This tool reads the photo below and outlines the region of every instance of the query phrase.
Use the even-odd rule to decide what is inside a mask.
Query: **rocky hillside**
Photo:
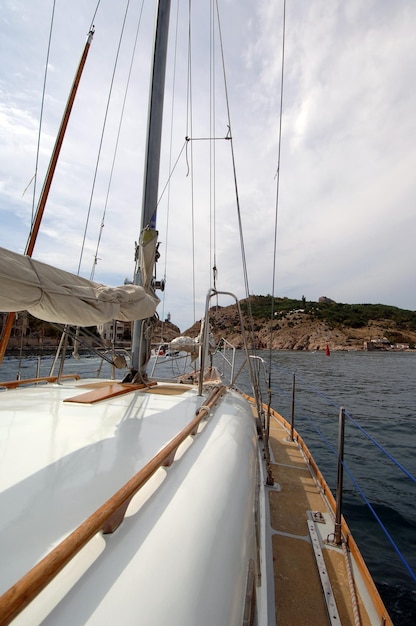
[[[280,298],[273,299],[269,296],[250,296],[249,300],[240,301],[246,330],[252,330],[253,344],[258,348],[269,348],[271,340],[272,349],[297,350],[324,350],[328,342],[329,350],[366,350],[366,344],[375,349],[401,349],[405,347],[416,348],[416,312],[403,310],[396,307],[369,304],[353,305],[337,303],[327,298],[320,298],[318,302]],[[243,346],[240,324],[236,305],[225,307],[218,307],[211,310],[211,321],[213,333],[217,342],[223,337],[238,348]],[[24,335],[23,349],[27,351],[36,349],[51,350],[59,343],[60,331],[43,322],[30,317],[28,322],[31,332]],[[179,328],[168,321],[162,322],[157,320],[153,329],[153,344],[167,343],[180,334],[196,337],[200,331],[200,321],[189,329],[181,332]],[[8,353],[19,350],[22,344],[19,332],[9,340]],[[123,345],[128,349],[131,341],[130,327],[126,324]],[[99,338],[93,333],[91,341]],[[270,312],[273,309],[272,321]]]
[[[272,322],[254,306],[253,323],[252,327],[254,340],[257,348],[268,348],[271,344],[273,349],[296,350],[324,350],[327,343],[330,350],[364,350],[369,343],[369,348],[380,349],[401,349],[405,347],[416,348],[416,313],[397,311],[411,314],[394,317],[389,310],[395,307],[386,307],[378,313],[364,308],[379,305],[339,305],[343,307],[355,307],[355,316],[351,318],[351,309],[345,309],[340,315],[340,306],[331,307],[331,301],[324,303],[314,303],[302,308],[276,308]],[[242,347],[243,343],[236,305],[212,310],[212,329],[216,340],[224,337],[236,346]],[[199,332],[200,324],[198,323],[184,333],[190,336],[196,336]],[[249,328],[246,315],[244,324]],[[244,301],[240,304],[244,310]],[[375,318],[371,320],[371,312]]]
[[[180,328],[168,321],[157,320],[154,327],[153,332],[153,336],[152,343],[158,344],[168,343],[181,334]]]

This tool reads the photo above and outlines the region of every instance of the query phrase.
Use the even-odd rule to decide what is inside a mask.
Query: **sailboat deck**
[[[276,622],[282,624],[322,625],[331,623],[326,604],[307,524],[312,512],[318,511],[322,513],[325,523],[314,524],[321,537],[321,544],[326,567],[339,615],[339,619],[334,619],[332,623],[341,623],[348,626],[355,623],[343,550],[323,543],[329,533],[333,532],[333,524],[319,490],[306,464],[302,453],[295,442],[290,441],[287,430],[275,419],[271,419],[270,440],[272,455],[272,470],[275,486],[269,493],[269,498],[272,535],[276,613]],[[373,623],[370,619],[361,599],[359,599],[359,612],[362,626]]]
[[[165,394],[167,384],[150,396],[145,390],[132,387],[129,393],[108,397],[100,402],[71,402],[70,399],[84,397],[92,391],[108,390],[110,383],[103,387],[103,381],[66,381],[60,385],[41,385],[6,391],[1,394],[3,416],[1,427],[2,454],[0,461],[0,508],[5,512],[0,523],[0,552],[9,565],[0,572],[0,594],[21,576],[54,545],[58,543],[109,498],[183,428],[191,421],[198,406],[198,400],[187,385],[181,386],[182,395]],[[160,423],[166,414],[169,419],[164,420],[163,430]],[[35,534],[37,541],[30,539]],[[174,410],[180,404],[180,410]]]
[[[26,623],[92,624],[115,623],[119,619],[120,606],[124,606],[123,623],[137,624],[137,614],[147,624],[238,624],[244,602],[249,555],[254,551],[255,538],[253,520],[257,450],[255,426],[246,403],[238,392],[230,391],[222,397],[221,410],[210,410],[211,402],[221,396],[220,389],[208,390],[200,397],[196,387],[164,383],[87,403],[67,401],[92,390],[107,390],[113,383],[102,384],[95,380],[9,390],[2,393],[2,441],[7,443],[7,457],[14,459],[12,474],[0,462],[1,509],[6,512],[1,522],[0,551],[9,568],[1,571],[0,592],[5,594],[0,602],[0,614],[8,618],[19,609],[34,581],[43,590],[21,614]],[[128,484],[165,451],[200,415],[211,413],[210,418],[201,422],[197,434],[194,428],[172,461],[158,469],[131,500],[122,525],[113,533],[96,529],[93,523]],[[49,571],[56,561],[68,564],[49,583]],[[77,554],[71,550],[81,535],[87,535],[86,542]],[[186,602],[177,603],[178,593],[187,588]],[[9,433],[11,422],[16,426],[16,436]],[[160,603],[160,589],[164,590],[164,602]],[[230,502],[230,491],[234,496],[235,507]],[[227,551],[228,559],[220,558]]]
[[[16,469],[12,475],[2,471],[2,510],[9,512],[3,519],[0,548],[10,565],[2,574],[0,589],[4,591],[93,512],[194,418],[196,411],[205,407],[206,399],[199,398],[195,387],[165,382],[139,389],[131,385],[129,392],[109,381],[75,381],[57,385],[44,385],[6,392],[1,395],[6,418],[2,424],[4,440],[12,422],[17,426],[17,439],[9,438],[8,447]],[[236,539],[238,525],[245,527],[240,514],[240,504],[246,502],[245,513],[248,520],[252,518],[254,498],[249,475],[255,474],[256,437],[254,404],[250,412],[239,393],[229,391],[222,400],[220,410],[212,405],[211,418],[198,431],[205,434],[189,441],[190,448],[171,469],[161,471],[163,487],[156,480],[155,497],[152,490],[134,500],[122,532],[104,536],[106,547],[94,567],[95,555],[84,578],[85,594],[93,583],[95,569],[106,572],[109,588],[116,585],[109,574],[118,570],[120,558],[111,546],[127,544],[132,573],[127,567],[114,578],[140,580],[145,592],[136,606],[145,606],[149,597],[157,597],[161,574],[158,564],[162,562],[166,586],[182,562],[192,587],[199,564],[207,560],[200,537],[214,532],[212,544],[216,546],[219,515],[223,547]],[[269,505],[269,539],[264,542],[265,551],[273,551],[273,566],[268,562],[265,571],[274,591],[276,624],[341,624],[348,626],[359,623],[363,626],[380,623],[375,614],[368,614],[368,593],[361,594],[364,587],[358,568],[352,563],[358,601],[354,607],[343,549],[325,542],[334,530],[334,524],[322,493],[297,442],[290,441],[287,428],[272,414],[270,430],[271,466],[274,484],[262,493]],[[60,623],[72,623],[73,606],[85,607],[84,587],[76,585],[50,616],[53,624],[58,614]],[[119,601],[117,594],[104,593],[91,615],[78,614],[82,622],[100,623],[105,611],[118,611]],[[166,518],[166,545],[159,545],[151,530],[161,523]],[[218,487],[229,473],[236,507],[231,507],[227,490]],[[152,604],[147,624],[163,624],[167,615],[158,614]],[[225,582],[219,588],[232,587],[230,575],[223,572]],[[272,623],[273,598],[268,606],[268,623]],[[24,426],[32,436],[23,439],[19,433]],[[200,481],[208,466],[211,481]],[[187,610],[199,612],[201,606],[188,604]],[[147,543],[153,556],[143,560]],[[322,568],[330,586],[330,593],[322,580]],[[245,580],[244,567],[239,567],[236,574]],[[206,587],[205,563],[201,579]],[[170,539],[173,526],[175,530],[175,543]],[[219,573],[216,569],[211,580],[217,580]],[[316,558],[316,543],[321,554]],[[135,515],[143,505],[142,515]],[[354,619],[358,611],[361,622]],[[141,525],[149,517],[149,524]],[[134,525],[134,534],[128,531]]]

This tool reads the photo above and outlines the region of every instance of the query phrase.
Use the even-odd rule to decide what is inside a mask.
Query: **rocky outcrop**
[[[334,326],[322,320],[315,319],[305,310],[299,309],[288,312],[277,311],[274,320],[256,317],[251,326],[246,318],[243,322],[251,337],[255,347],[259,349],[271,347],[276,350],[305,350],[314,351],[325,350],[327,343],[331,351],[344,350],[364,350],[369,346],[374,349],[389,349],[389,343],[416,346],[416,332],[399,328],[395,322],[389,319],[372,321],[359,328],[353,328],[341,324]],[[211,328],[217,343],[223,337],[236,347],[243,348],[243,341],[237,307],[233,305],[228,307],[213,307],[210,312]],[[200,332],[200,322],[183,331],[169,321],[157,320],[153,326],[152,345],[168,343],[181,334],[195,338]],[[24,337],[23,349],[28,351],[41,350],[52,350],[58,345],[60,334],[48,335],[46,322],[43,332]],[[21,349],[22,340],[17,336],[9,340],[8,354]],[[131,344],[127,337],[123,344],[127,349]]]
[[[157,320],[153,328],[153,332],[152,343],[168,343],[181,334],[179,327],[175,325],[168,321]]]
[[[335,328],[322,321],[312,319],[307,313],[300,311],[296,311],[280,315],[272,322],[264,318],[256,318],[253,323],[252,334],[257,349],[270,348],[270,343],[273,350],[305,350],[314,351],[325,350],[327,343],[330,351],[365,350],[365,342],[382,337],[394,337],[394,343],[401,339],[395,323],[390,320],[369,322],[364,328],[353,328],[341,326]],[[235,305],[211,310],[211,326],[216,341],[223,337],[237,347],[243,347],[243,343],[238,315]],[[401,338],[404,343],[416,344],[416,332],[406,331],[406,335]],[[194,337],[198,335],[200,330],[199,322],[183,333]],[[245,321],[246,329],[249,330],[249,323]]]

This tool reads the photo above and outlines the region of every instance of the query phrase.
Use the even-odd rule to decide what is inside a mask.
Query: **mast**
[[[41,193],[25,250],[25,255],[31,257],[33,252],[40,226],[55,171],[59,155],[79,84],[93,37],[94,33],[94,27],[92,27],[88,34],[87,39],[70,92],[52,154],[47,173]],[[2,362],[13,326],[16,314],[15,312],[10,312],[7,316],[2,335],[0,339],[0,364]]]
[[[157,208],[161,143],[166,64],[170,8],[170,0],[159,0],[158,4],[154,40],[153,64],[152,68],[149,101],[147,136],[142,203],[142,213],[141,230],[139,244],[136,249],[136,264],[134,278],[134,284],[153,289],[153,275],[157,252],[156,212]],[[150,341],[144,332],[147,324],[147,320],[136,320],[133,327],[132,350],[132,369],[138,371],[142,377],[146,377],[146,367],[150,354]],[[150,249],[150,253],[146,254],[145,248]]]

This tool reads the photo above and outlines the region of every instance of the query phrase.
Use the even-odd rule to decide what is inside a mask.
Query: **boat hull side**
[[[250,407],[236,392],[227,392],[215,408],[202,430],[179,460],[163,471],[166,475],[155,492],[136,514],[127,517],[115,534],[105,537],[106,547],[90,568],[47,618],[45,624],[63,624],[84,623],[93,624],[114,623],[119,620],[122,607],[124,625],[142,623],[150,626],[165,623],[186,625],[241,624],[246,592],[248,570],[256,555],[256,538],[254,518],[257,466],[257,435]]]

